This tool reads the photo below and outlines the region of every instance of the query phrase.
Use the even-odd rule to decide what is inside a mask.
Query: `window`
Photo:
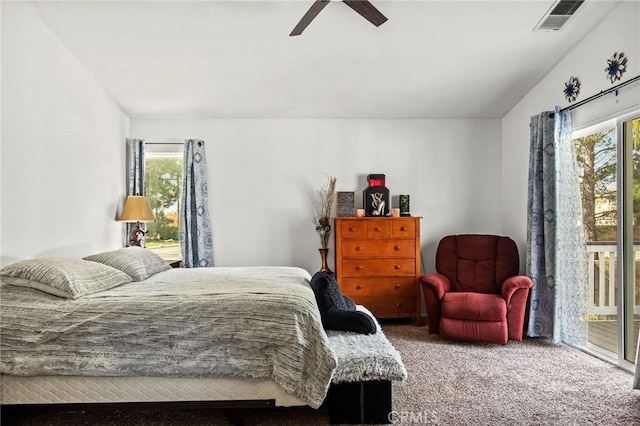
[[[179,236],[178,213],[182,179],[183,162],[182,145],[176,145],[180,151],[175,151],[176,147],[169,144],[146,144],[145,149],[145,176],[146,196],[155,217],[155,221],[147,224],[148,235],[147,233],[146,247],[168,260],[177,260],[181,259]]]

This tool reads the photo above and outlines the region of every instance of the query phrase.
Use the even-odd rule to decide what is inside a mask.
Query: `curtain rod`
[[[621,83],[606,90],[602,91],[595,95],[589,97],[575,104],[566,107],[561,109],[560,111],[569,111],[592,101],[603,96],[616,91],[616,96],[618,90],[626,86],[640,81],[640,75],[630,79],[625,82]]]

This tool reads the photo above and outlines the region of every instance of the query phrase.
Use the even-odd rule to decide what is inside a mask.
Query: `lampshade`
[[[119,221],[134,222],[149,222],[154,221],[154,216],[148,202],[144,196],[128,196],[125,202],[123,209],[119,218]]]

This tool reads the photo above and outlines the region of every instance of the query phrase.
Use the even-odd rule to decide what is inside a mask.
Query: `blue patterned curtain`
[[[213,267],[213,255],[212,232],[210,225],[208,203],[207,170],[204,140],[186,140],[184,146],[183,175],[181,205],[179,211],[180,243],[181,247],[183,266],[188,268],[197,267]]]
[[[551,337],[553,332],[554,300],[554,288],[555,218],[555,173],[554,120],[551,112],[543,112],[530,118],[530,141],[528,185],[527,235],[526,260],[526,275],[532,279],[534,285],[530,291],[527,330],[526,335],[534,337]]]
[[[532,278],[534,285],[530,292],[527,331],[527,336],[552,338],[554,342],[562,341],[572,344],[584,344],[586,339],[587,275],[587,258],[582,216],[582,210],[576,160],[571,139],[571,120],[569,111],[561,112],[556,107],[556,112],[544,112],[531,118],[530,128],[531,132],[528,189],[526,274]]]
[[[583,345],[587,342],[588,276],[588,259],[584,227],[579,175],[575,151],[572,140],[571,116],[569,111],[561,112],[556,106],[555,121],[556,162],[557,202],[556,259],[556,295],[556,320],[554,326],[554,339],[575,345]]]
[[[127,195],[145,195],[145,160],[144,156],[145,146],[143,140],[135,139],[126,139],[127,170],[128,174],[127,185]],[[125,237],[126,245],[128,245],[129,237],[137,223],[126,223],[126,235]],[[144,228],[144,224],[140,225]]]

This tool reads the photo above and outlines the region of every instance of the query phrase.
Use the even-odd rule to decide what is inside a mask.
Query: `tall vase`
[[[320,271],[326,272],[331,272],[331,271],[328,267],[327,260],[328,248],[321,248],[319,250],[321,258],[322,265]]]

